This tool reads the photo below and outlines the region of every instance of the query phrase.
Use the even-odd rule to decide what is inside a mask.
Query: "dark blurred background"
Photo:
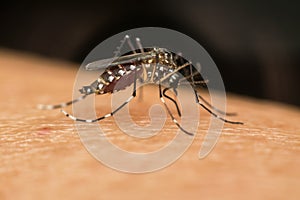
[[[155,26],[173,29],[181,32],[191,37],[200,43],[208,52],[216,63],[222,75],[227,90],[232,92],[261,98],[265,98],[297,105],[300,105],[299,84],[300,66],[300,32],[299,19],[300,1],[192,1],[150,0],[148,1],[113,1],[99,2],[77,1],[77,3],[40,3],[36,2],[10,3],[2,4],[0,8],[0,48],[7,48],[30,52],[52,58],[56,58],[80,63],[91,50],[102,41],[111,36],[127,29],[148,26]]]

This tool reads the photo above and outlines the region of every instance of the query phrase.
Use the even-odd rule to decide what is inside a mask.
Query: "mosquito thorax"
[[[158,48],[156,49],[157,57],[157,63],[168,66],[172,66],[174,63],[173,56],[171,52],[164,48]]]

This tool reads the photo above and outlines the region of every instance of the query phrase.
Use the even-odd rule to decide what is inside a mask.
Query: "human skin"
[[[73,64],[5,50],[0,50],[0,108],[1,112],[0,137],[0,199],[182,199],[299,199],[300,173],[299,169],[300,163],[300,112],[299,108],[269,101],[253,99],[234,95],[228,95],[227,104],[227,110],[238,112],[238,116],[229,119],[244,121],[244,125],[225,124],[221,135],[213,151],[203,159],[198,159],[198,154],[208,127],[210,116],[205,111],[201,110],[201,121],[193,143],[183,156],[171,165],[153,173],[137,174],[124,173],[112,169],[97,161],[85,148],[78,135],[73,121],[66,117],[58,110],[45,111],[36,109],[36,105],[40,103],[56,103],[66,101],[72,98],[72,89],[76,73],[76,69]],[[124,137],[111,117],[99,123],[103,128],[118,133],[111,136],[111,140],[117,145],[132,151],[143,150],[154,150],[171,138],[173,132],[176,127],[169,117],[159,136],[149,141]],[[138,98],[130,104],[131,113],[135,122],[139,124],[140,115],[145,115],[152,103],[158,103],[160,99],[153,100],[146,95],[156,93],[158,89],[151,87],[146,87],[143,92],[142,100]],[[109,111],[109,95],[96,97],[98,115],[104,114]],[[66,108],[67,112],[72,112],[72,108]]]

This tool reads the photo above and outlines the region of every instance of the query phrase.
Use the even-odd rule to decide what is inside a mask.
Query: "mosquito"
[[[213,106],[207,101],[197,92],[196,87],[200,85],[205,87],[208,81],[203,79],[199,72],[191,62],[187,60],[179,54],[174,53],[164,48],[154,47],[145,48],[143,47],[139,38],[134,39],[138,48],[135,50],[130,38],[127,34],[124,39],[131,49],[131,51],[121,56],[108,59],[104,59],[89,63],[85,67],[86,70],[93,70],[106,69],[94,82],[87,86],[83,86],[79,91],[83,95],[78,98],[67,102],[55,105],[39,105],[39,109],[46,109],[50,110],[65,107],[71,105],[84,99],[90,94],[101,95],[120,91],[133,84],[133,90],[131,96],[117,108],[111,112],[98,118],[92,119],[83,119],[77,118],[63,110],[61,110],[65,116],[70,118],[75,121],[90,123],[97,122],[114,115],[134,98],[137,96],[136,91],[137,81],[140,81],[144,83],[153,83],[158,84],[159,97],[175,125],[182,131],[187,134],[193,136],[194,134],[189,132],[182,127],[176,119],[170,109],[165,100],[166,99],[170,100],[175,105],[179,117],[181,117],[181,112],[176,100],[167,94],[167,92],[172,89],[176,97],[178,95],[177,90],[178,86],[186,82],[191,85],[195,96],[195,103],[197,103],[209,113],[215,117],[227,123],[234,124],[243,124],[242,122],[232,121],[226,119],[220,116],[221,115],[233,116],[236,113],[226,113]],[[167,85],[163,90],[162,84]],[[179,72],[182,76],[178,76]]]

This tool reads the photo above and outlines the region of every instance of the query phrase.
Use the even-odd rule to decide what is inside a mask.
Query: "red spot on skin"
[[[40,135],[46,135],[50,134],[50,133],[52,129],[48,127],[45,127],[37,129],[37,134]]]

